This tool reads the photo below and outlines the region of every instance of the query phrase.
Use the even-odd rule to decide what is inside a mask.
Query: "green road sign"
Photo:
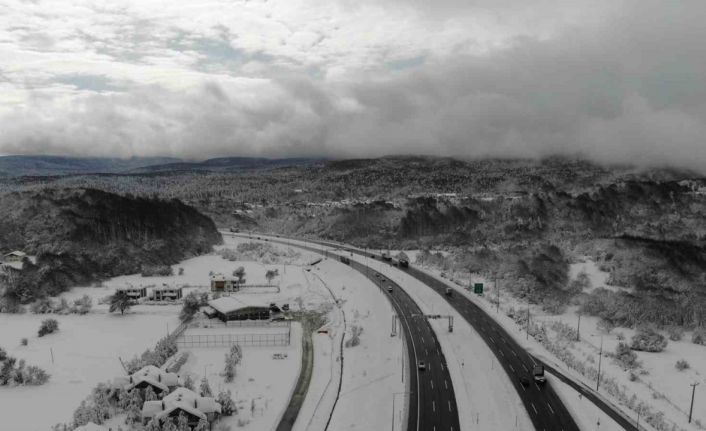
[[[475,283],[474,286],[474,293],[477,294],[483,294],[483,283]]]

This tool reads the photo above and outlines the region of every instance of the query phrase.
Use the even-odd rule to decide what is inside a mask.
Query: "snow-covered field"
[[[50,381],[42,386],[0,387],[1,428],[14,431],[46,431],[54,424],[69,421],[75,409],[97,383],[109,381],[124,373],[118,358],[127,359],[154,346],[157,340],[165,336],[168,324],[173,330],[178,324],[176,308],[138,306],[124,316],[117,314],[108,314],[106,310],[97,310],[83,316],[74,315],[56,316],[26,314],[18,315],[0,314],[0,345],[7,350],[9,355],[26,361],[28,365],[37,365],[52,375]],[[37,332],[41,320],[51,316],[59,321],[59,332],[39,338]],[[28,338],[28,346],[21,346],[19,340],[24,337]]]

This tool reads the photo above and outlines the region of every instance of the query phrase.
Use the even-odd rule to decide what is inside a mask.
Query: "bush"
[[[706,329],[704,328],[696,328],[693,333],[692,336],[692,343],[702,345],[706,345]]]
[[[50,375],[40,368],[32,365],[28,366],[27,367],[24,360],[17,361],[15,357],[7,357],[0,369],[0,386],[5,385],[41,385],[45,383],[49,380]]]
[[[71,310],[72,313],[81,314],[81,315],[86,314],[91,310],[93,303],[91,298],[87,295],[83,295],[83,297],[79,299],[74,300]]]
[[[173,268],[168,265],[143,265],[141,273],[142,277],[161,276],[173,276]]]
[[[647,330],[642,330],[632,337],[631,345],[631,349],[639,351],[656,352],[662,352],[668,343],[665,337],[661,334],[651,329],[645,329]]]
[[[22,338],[20,344],[23,346],[27,346],[28,344],[28,339],[26,338]]]
[[[351,326],[351,336],[345,343],[345,347],[349,348],[350,347],[354,347],[359,345],[360,343],[360,336],[363,332],[363,328],[356,325]]]
[[[638,361],[636,353],[625,343],[620,342],[616,348],[615,356],[615,360],[626,369],[634,369],[639,368],[642,364]]]
[[[49,380],[50,376],[47,372],[40,368],[36,366],[29,366],[25,369],[23,379],[25,384],[30,385],[41,385],[45,383]]]
[[[0,348],[0,361],[4,361],[8,356],[6,351],[2,348]]]
[[[677,370],[682,371],[686,370],[686,369],[690,368],[690,366],[688,362],[683,359],[676,361],[675,367]]]
[[[226,391],[221,391],[216,398],[216,401],[221,405],[222,409],[222,414],[225,416],[230,416],[237,413],[237,408],[234,401],[233,402],[231,391],[230,390]]]
[[[676,326],[671,326],[667,328],[667,329],[669,340],[674,341],[679,341],[683,338],[683,334],[684,332],[683,328]]]
[[[47,334],[50,334],[57,331],[59,326],[57,321],[54,319],[45,319],[41,324],[38,333],[38,337],[42,337]]]

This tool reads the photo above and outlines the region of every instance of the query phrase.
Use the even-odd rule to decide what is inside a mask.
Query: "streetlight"
[[[692,386],[692,393],[690,409],[689,413],[689,417],[688,422],[691,423],[692,417],[694,400],[695,390],[696,386],[699,385],[699,382],[695,382],[689,385]]]
[[[600,380],[601,372],[602,356],[603,340],[603,336],[601,333],[600,338],[600,342],[599,357],[598,370],[596,387],[596,391],[600,390],[599,389]],[[595,336],[595,334],[591,334],[591,336]]]

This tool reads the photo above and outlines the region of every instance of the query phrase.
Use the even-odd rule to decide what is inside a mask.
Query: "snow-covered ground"
[[[691,391],[690,383],[699,382],[706,385],[706,347],[690,343],[690,333],[685,333],[682,341],[670,341],[663,353],[636,352],[646,374],[636,373],[639,379],[631,382],[630,374],[608,357],[603,358],[601,375],[602,380],[613,379],[625,392],[628,398],[635,395],[638,400],[650,406],[654,412],[662,412],[667,420],[674,423],[678,429],[694,430],[705,429],[697,423],[706,423],[706,396],[700,395],[698,386],[694,404],[694,413],[692,423],[687,423]],[[473,282],[485,282],[485,296],[480,297],[440,276],[440,271],[427,268],[427,272],[442,280],[484,308],[533,354],[555,364],[577,380],[584,382],[590,387],[595,385],[595,381],[590,381],[575,371],[570,369],[531,337],[526,341],[523,330],[505,313],[510,309],[526,310],[528,304],[519,301],[508,294],[499,285],[500,312],[496,313],[495,301],[498,294],[492,284],[475,274]],[[616,328],[607,333],[600,331],[597,326],[599,318],[583,315],[580,324],[580,341],[570,347],[571,353],[596,369],[602,337],[604,353],[614,352],[620,337],[628,342],[635,331],[627,328]],[[550,337],[557,335],[550,327],[551,322],[559,321],[575,329],[578,325],[578,315],[576,307],[569,307],[561,315],[547,315],[539,307],[530,306],[531,321],[544,325]],[[570,274],[575,277],[580,271],[585,271],[591,281],[590,291],[600,286],[615,290],[626,288],[605,286],[608,274],[599,270],[593,261],[587,260],[571,265]],[[588,402],[577,395],[563,397],[576,410],[584,409]],[[620,406],[627,416],[637,419],[637,413],[620,404],[616,398],[609,396],[602,388],[601,393],[616,406]],[[676,360],[687,359],[691,367],[684,371],[678,371],[675,367]],[[463,285],[468,285],[469,280],[462,275],[453,274],[454,280]],[[600,429],[607,429],[611,426],[619,428],[614,422],[601,420]],[[640,426],[651,429],[642,418]],[[595,429],[595,424],[590,429]]]
[[[301,363],[301,326],[295,322],[292,326],[292,341],[289,346],[267,347],[242,347],[243,357],[240,364],[236,368],[236,378],[229,383],[221,376],[225,363],[225,356],[229,349],[225,347],[199,348],[187,348],[182,350],[189,352],[189,358],[180,371],[181,376],[191,375],[197,386],[205,372],[214,395],[223,390],[230,390],[238,409],[238,414],[228,417],[223,417],[216,423],[216,427],[223,425],[230,426],[232,430],[239,429],[244,431],[267,430],[275,429],[281,414],[287,406],[298,377]],[[264,328],[227,328],[233,332],[254,332]],[[283,359],[276,359],[272,356],[278,353],[287,356]]]
[[[454,387],[457,405],[462,406],[459,410],[459,418],[462,430],[529,430],[533,429],[530,419],[508,377],[494,359],[493,354],[472,327],[439,295],[412,277],[380,261],[346,253],[348,256],[372,267],[402,285],[420,307],[424,313],[454,315],[454,332],[449,334],[446,320],[432,320],[431,324],[436,333],[445,356]],[[380,402],[385,401],[380,397],[375,398]],[[326,247],[330,252],[334,248]]]
[[[28,365],[36,365],[46,370],[51,376],[50,382],[42,386],[0,387],[0,428],[15,431],[46,431],[54,424],[69,421],[75,409],[97,383],[110,381],[124,372],[118,358],[128,359],[154,346],[157,340],[165,336],[168,324],[173,330],[178,324],[176,307],[154,307],[138,306],[124,316],[117,314],[109,314],[104,310],[98,310],[82,316],[76,315],[59,316],[24,314],[20,315],[0,314],[0,346],[7,350],[9,355],[26,361]],[[42,319],[53,317],[59,322],[59,331],[40,338],[36,334]],[[20,346],[20,338],[28,338],[28,346]]]

